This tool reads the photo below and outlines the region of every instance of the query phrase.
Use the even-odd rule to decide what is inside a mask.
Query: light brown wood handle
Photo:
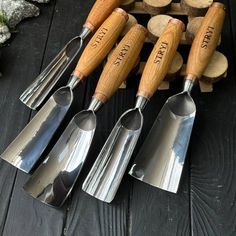
[[[109,52],[115,43],[117,39],[122,31],[128,19],[128,15],[125,11],[120,8],[116,8],[113,12],[107,19],[100,27],[89,42],[82,54],[73,73],[76,76],[80,79],[86,77],[99,65]]]
[[[84,25],[84,27],[86,27],[90,29],[92,31],[96,30],[106,19],[112,12],[112,11],[120,5],[120,0],[96,0],[96,1],[91,10],[88,16]]]
[[[201,77],[205,70],[218,44],[223,25],[225,16],[225,8],[223,4],[219,3],[213,3],[209,10],[204,18],[200,28],[193,42],[188,59],[186,71],[188,79],[196,79]]]
[[[106,102],[116,91],[122,83],[125,80],[132,69],[139,55],[145,40],[147,34],[147,30],[142,26],[136,23],[129,31],[121,41],[112,53],[104,68],[104,69],[101,75],[95,92],[94,97],[103,102]]]
[[[165,77],[170,67],[176,53],[177,48],[180,42],[183,31],[185,27],[182,21],[177,19],[173,19],[169,21],[169,22],[166,28],[155,45],[149,57],[143,72],[138,91],[137,96],[142,96],[148,99],[154,94],[162,81]]]

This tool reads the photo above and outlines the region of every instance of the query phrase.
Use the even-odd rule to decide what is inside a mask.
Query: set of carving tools
[[[90,32],[96,31],[84,50],[66,86],[57,90],[48,100],[29,123],[1,155],[3,159],[26,173],[30,173],[38,161],[43,160],[24,186],[25,191],[40,201],[53,206],[60,207],[65,202],[80,174],[89,151],[96,128],[96,113],[117,90],[127,77],[135,65],[147,36],[147,30],[137,23],[133,26],[113,50],[100,76],[95,92],[87,109],[79,112],[75,115],[46,158],[41,156],[68,111],[73,100],[73,89],[98,67],[115,45],[128,19],[128,14],[119,7],[120,1],[116,0],[97,0],[94,5],[85,23],[81,34],[70,41],[51,63],[26,90],[21,96],[21,100],[33,110],[42,103],[54,86],[82,48],[82,42]],[[189,55],[183,89],[180,93],[169,98],[163,107],[138,154],[129,172],[135,178],[162,189],[176,193],[178,188],[189,142],[196,112],[195,104],[190,94],[195,81],[201,77],[209,62],[217,46],[223,25],[225,15],[224,4],[214,2],[209,9],[193,42]],[[97,158],[84,182],[82,187],[85,192],[105,202],[111,202],[114,198],[141,133],[144,120],[142,112],[166,75],[176,53],[185,26],[179,19],[171,19],[153,48],[142,74],[134,107],[123,114],[117,122]]]

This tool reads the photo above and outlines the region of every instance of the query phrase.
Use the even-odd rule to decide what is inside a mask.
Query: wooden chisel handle
[[[116,8],[103,24],[101,25],[87,45],[82,54],[73,73],[73,75],[77,77],[81,80],[88,76],[102,61],[106,56],[109,52],[117,40],[125,25],[128,19],[128,15],[125,11],[120,8]]]
[[[92,31],[96,30],[106,19],[112,12],[112,11],[120,5],[120,0],[96,0],[96,1],[91,10],[88,16],[84,25],[84,27],[88,28]]]
[[[144,43],[147,34],[147,30],[142,26],[136,23],[129,31],[124,37],[112,53],[112,54],[106,64],[98,82],[94,96],[97,99],[105,103],[116,91],[122,83],[125,80],[132,69],[139,55]]]
[[[218,44],[222,29],[224,21],[225,15],[225,8],[222,3],[215,2],[209,9],[205,17],[204,18],[200,28],[193,42],[190,52],[188,60],[186,69],[187,79],[194,80],[201,77],[205,70]]]
[[[149,57],[143,72],[138,91],[137,96],[141,96],[150,99],[157,89],[162,81],[165,77],[170,67],[181,39],[182,34],[185,27],[182,21],[177,19],[173,19],[169,21],[169,22],[166,28],[155,45]]]

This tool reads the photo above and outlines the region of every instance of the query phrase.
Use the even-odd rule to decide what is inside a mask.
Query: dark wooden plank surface
[[[116,121],[124,110],[125,110],[132,106],[133,100],[130,96],[134,97],[134,89],[129,89],[125,90],[121,90],[97,113],[97,128],[90,153],[89,153],[85,167],[77,184],[75,187],[68,214],[67,222],[66,226],[68,235],[90,235],[107,236],[114,235],[127,236],[128,204],[128,195],[129,183],[126,177],[124,180],[122,186],[112,204],[106,204],[93,198],[81,190],[81,186],[87,174],[104,143]],[[86,97],[86,105],[88,105],[92,95],[92,93],[95,89],[98,77],[89,79],[88,91],[90,90]],[[119,105],[120,109],[113,109]],[[73,217],[76,215],[81,217]],[[95,227],[91,227],[92,224]]]
[[[125,90],[121,90],[98,112],[97,121],[98,125],[93,144],[81,175],[70,197],[63,208],[59,210],[48,207],[26,195],[22,190],[22,186],[29,177],[0,160],[0,235],[10,236],[15,235],[28,235],[111,236],[138,236],[213,235],[236,235],[235,216],[236,212],[235,203],[236,188],[234,183],[236,154],[235,143],[236,98],[235,75],[236,17],[235,19],[236,2],[231,0],[224,0],[228,8],[228,13],[223,34],[223,43],[220,48],[227,56],[231,65],[226,79],[216,85],[213,93],[207,94],[200,93],[198,87],[194,89],[193,96],[197,106],[197,117],[179,192],[175,195],[154,188],[133,179],[126,174],[122,182],[115,199],[111,204],[106,204],[93,198],[82,191],[81,186],[88,172],[116,121],[123,112],[134,105],[137,82],[132,84]],[[0,64],[4,76],[0,81],[0,106],[1,110],[0,117],[1,124],[0,129],[1,138],[0,147],[1,152],[20,131],[34,114],[27,108],[19,102],[18,97],[25,88],[56,54],[69,39],[79,33],[82,24],[94,0],[86,1],[86,5],[82,0],[54,0],[48,5],[40,6],[42,13],[40,17],[23,22],[19,27],[20,31],[12,42],[10,46],[3,49]],[[75,100],[70,111],[61,128],[55,136],[58,137],[73,115],[88,105],[102,69],[102,65],[75,92]],[[169,91],[159,91],[150,102],[144,112],[145,122],[138,146],[135,151],[137,152],[154,120],[165,101],[169,96],[180,90],[181,81],[174,83]],[[148,54],[151,48],[144,48],[144,54]],[[67,80],[63,80],[57,86],[65,84]],[[186,55],[188,50],[180,48]],[[71,70],[65,73],[65,79]],[[50,147],[55,143],[56,138],[51,143]],[[138,78],[130,78],[129,80],[138,80]]]
[[[130,213],[129,217],[130,225],[130,235],[134,236],[151,235],[181,235],[185,236],[189,235],[190,229],[189,206],[189,194],[188,167],[184,171],[180,189],[178,195],[172,194],[152,187],[142,182],[129,177],[131,179],[132,187],[130,194]],[[182,81],[178,80],[172,84],[170,90],[159,91],[155,94],[147,105],[144,111],[144,126],[137,146],[133,156],[134,158],[154,122],[160,110],[168,97],[180,91],[182,86]],[[183,53],[182,51],[185,51],[185,47],[180,47],[179,50]],[[187,160],[186,166],[188,166],[188,161]],[[152,51],[150,47],[148,51]],[[144,57],[148,56],[148,52]]]
[[[190,148],[191,155],[190,160],[191,175],[190,178],[190,190],[192,231],[194,235],[228,235],[236,235],[236,221],[235,216],[236,212],[235,199],[236,187],[234,182],[236,175],[236,167],[235,162],[236,158],[235,139],[236,104],[235,63],[233,51],[234,45],[231,35],[232,31],[232,26],[235,27],[235,17],[230,18],[230,12],[234,1],[223,1],[227,4],[228,14],[225,22],[220,50],[228,57],[230,67],[228,73],[227,79],[223,80],[215,86],[214,93],[206,94],[195,93],[194,98],[197,108],[197,117],[192,137],[192,142]]]
[[[64,231],[64,226],[66,215],[66,204],[62,209],[58,210],[48,207],[37,201],[35,201],[23,191],[22,187],[28,178],[28,176],[20,171],[18,171],[16,180],[12,194],[12,204],[10,205],[4,231],[5,235],[16,235],[20,227],[25,235],[32,235],[32,231],[36,235],[42,235],[42,231],[46,235],[61,235]],[[48,15],[43,13],[41,17],[44,17],[49,20],[48,28],[44,27],[47,32],[47,42],[44,55],[42,53],[41,66],[43,69],[66,43],[69,40],[77,34],[81,27],[81,22],[77,22],[78,20],[77,16],[78,12],[82,12],[81,5],[76,4],[76,1],[72,1],[69,5],[64,1],[52,1],[50,4],[52,11],[51,21]],[[78,107],[77,109],[82,106],[83,98],[83,86],[81,86],[80,90],[75,92],[79,93],[82,99],[78,99],[77,103],[72,105]],[[65,127],[72,115],[71,114],[76,109],[71,109],[62,126],[57,135],[58,136]],[[63,78],[63,80],[59,83],[57,87],[67,82],[68,75],[72,71],[68,71]],[[28,217],[23,218],[19,223],[19,218],[22,214],[23,211],[25,215],[31,216],[29,221]],[[89,9],[86,9],[79,20],[85,19],[86,13]],[[64,14],[64,9],[67,9],[70,14]],[[43,11],[49,7],[45,6],[41,8]],[[51,146],[56,142],[56,137],[53,141]],[[12,224],[19,226],[17,227],[12,227]],[[75,99],[79,98],[75,95]],[[43,156],[45,157],[47,151]],[[34,80],[34,77],[30,78]],[[19,200],[20,202],[20,208],[19,205]]]
[[[51,16],[53,13],[53,3],[43,10],[41,18],[26,21],[19,26],[19,32],[16,37],[11,43],[10,46],[2,49],[1,64],[2,71],[4,75],[1,79],[0,94],[1,112],[0,116],[1,124],[0,130],[1,136],[1,140],[0,147],[2,152],[11,141],[27,123],[30,115],[30,110],[21,104],[18,98],[23,90],[25,89],[26,84],[29,84],[34,77],[39,73],[41,65],[48,34],[48,29],[51,23]],[[7,226],[9,211],[12,205],[20,206],[21,198],[16,198],[12,199],[12,195],[14,184],[16,184],[16,175],[17,171],[3,161],[0,161],[0,180],[1,203],[0,206],[0,235],[14,235],[10,232],[24,232],[25,227],[22,227],[20,219],[27,218],[28,222],[31,217],[27,217],[24,213],[26,209],[21,209],[21,213],[18,218],[16,223],[12,217],[9,231]]]
[[[230,33],[232,33],[232,37],[234,46],[234,53],[233,57],[235,60],[236,54],[236,46],[235,48],[236,42],[236,18],[235,14],[236,10],[236,5],[234,1],[230,0],[228,0],[228,12],[230,15],[230,23],[232,32]]]

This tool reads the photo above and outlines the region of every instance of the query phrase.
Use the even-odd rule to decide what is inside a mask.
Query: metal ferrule
[[[103,102],[94,97],[93,97],[88,108],[88,110],[94,111],[95,112],[99,110],[100,108],[101,106],[102,108]]]
[[[72,90],[79,84],[80,80],[80,78],[76,77],[78,76],[72,75],[69,80],[67,84],[67,86],[69,86]]]
[[[197,78],[198,77],[191,75],[189,75],[185,77],[184,82],[184,86],[183,90],[186,92],[190,93],[194,85]]]
[[[83,41],[88,35],[91,31],[89,28],[85,27],[83,27],[81,32],[79,36]]]
[[[140,108],[138,109],[143,110],[144,109],[146,105],[149,100],[146,98],[142,96],[137,96],[135,106],[135,108]]]

